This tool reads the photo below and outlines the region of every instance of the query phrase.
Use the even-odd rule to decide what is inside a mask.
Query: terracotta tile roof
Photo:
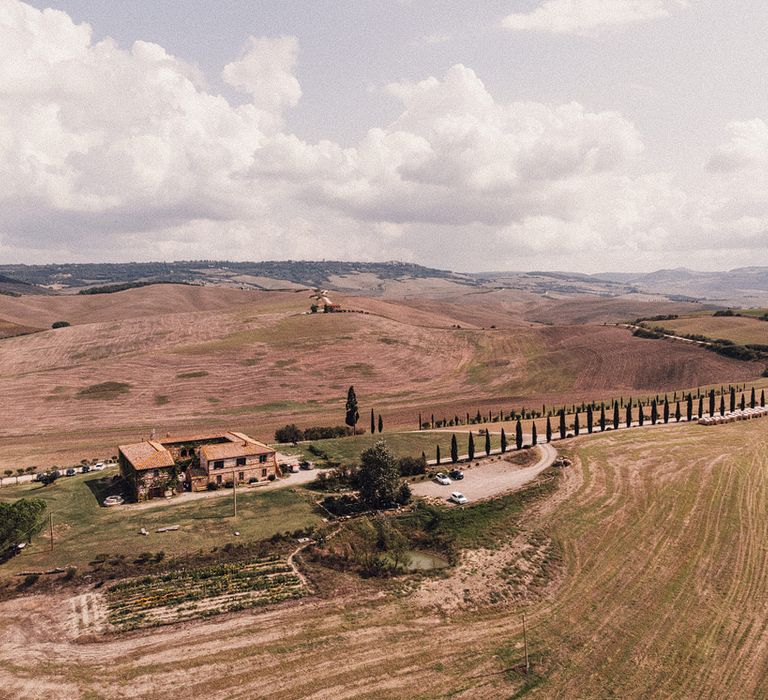
[[[201,449],[201,455],[205,457],[208,461],[215,460],[264,454],[273,454],[274,450],[263,444],[250,439],[240,441],[220,444],[205,445]]]
[[[165,468],[174,466],[174,461],[172,455],[163,445],[156,441],[146,441],[122,446],[118,448],[123,455],[133,466],[137,470],[144,470],[160,468]]]

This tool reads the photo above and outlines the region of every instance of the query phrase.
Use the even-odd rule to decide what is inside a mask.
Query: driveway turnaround
[[[504,493],[518,489],[535,478],[553,463],[557,456],[557,452],[551,444],[544,443],[535,447],[540,453],[540,459],[530,467],[520,468],[502,459],[482,462],[481,466],[468,468],[461,464],[454,465],[464,470],[465,479],[454,481],[449,485],[441,485],[433,481],[423,481],[412,484],[413,495],[435,498],[442,498],[447,502],[452,492],[458,491],[466,496],[470,503],[494,497]],[[444,472],[448,473],[454,466],[447,462]]]

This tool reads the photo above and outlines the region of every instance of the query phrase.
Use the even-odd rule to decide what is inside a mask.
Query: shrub
[[[304,432],[294,424],[289,424],[275,431],[275,440],[279,443],[289,443],[296,444],[304,439]]]
[[[401,476],[414,476],[426,473],[427,463],[425,456],[416,458],[412,457],[402,457],[398,459],[399,472]]]
[[[52,324],[51,328],[54,329],[66,327],[70,327],[70,323],[67,321],[62,321],[57,321]]]
[[[24,587],[28,587],[34,584],[39,578],[39,574],[35,573],[30,573],[24,577],[23,583]]]
[[[274,481],[276,480],[276,476],[275,474],[271,474],[268,476],[268,480],[270,481]]]
[[[219,485],[217,483],[213,482],[209,482],[207,485],[207,489],[210,491],[214,491],[219,489]]]

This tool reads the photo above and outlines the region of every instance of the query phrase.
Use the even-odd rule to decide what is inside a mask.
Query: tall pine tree
[[[686,407],[686,411],[687,421],[691,423],[693,416],[693,399],[691,394],[689,393],[687,398]]]
[[[436,446],[436,464],[439,465],[441,464],[441,453],[439,444],[437,445]]]
[[[658,418],[658,408],[657,403],[655,398],[651,405],[651,421],[653,425],[656,425]]]
[[[522,449],[523,443],[523,434],[522,425],[519,417],[516,424],[516,446],[518,450]]]
[[[500,440],[501,452],[504,453],[507,451],[507,439],[505,431],[503,427],[502,426]]]
[[[378,432],[381,433],[383,432],[383,420],[381,414],[379,414],[378,417]]]
[[[613,425],[615,430],[618,430],[620,422],[620,417],[619,406],[618,402],[614,401],[613,420]]]
[[[590,435],[593,431],[593,422],[594,418],[593,413],[593,408],[591,404],[587,406],[587,430]]]
[[[715,390],[711,388],[709,395],[709,416],[713,416],[715,412]],[[735,402],[735,397],[734,400]]]
[[[489,456],[491,451],[491,442],[490,433],[488,429],[486,429],[485,434],[485,452],[486,456]]]
[[[469,434],[468,447],[468,456],[469,462],[473,460],[475,456],[475,447],[473,434],[470,430]]]
[[[374,410],[372,407],[370,414],[370,430],[371,434],[374,434],[376,430],[375,418],[374,414]]]
[[[644,415],[644,411],[642,403],[639,403],[638,422],[641,427],[644,425],[645,418]]]
[[[453,434],[451,440],[451,461],[455,464],[458,460],[458,448],[457,439],[455,434]]]
[[[560,410],[559,419],[559,428],[560,438],[563,439],[566,437],[566,419],[565,410],[564,408]]]
[[[546,442],[549,443],[552,441],[552,430],[551,419],[549,415],[547,416],[546,425]]]
[[[580,414],[578,410],[577,410],[574,416],[574,433],[577,437],[580,433]]]
[[[538,441],[537,427],[535,422],[532,422],[532,426],[531,441],[533,446],[537,445]]]
[[[669,400],[665,397],[664,401],[663,412],[663,419],[665,424],[669,424],[670,412]]]
[[[606,428],[606,419],[605,408],[604,404],[601,404],[601,410],[599,422],[601,432],[604,432]]]
[[[625,420],[627,428],[631,428],[633,420],[632,409],[632,402],[630,398],[626,404],[626,413]]]

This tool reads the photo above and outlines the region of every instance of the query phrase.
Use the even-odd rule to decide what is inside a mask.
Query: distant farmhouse
[[[216,434],[169,437],[158,440],[150,440],[118,447],[121,474],[128,484],[132,498],[137,501],[172,495],[183,489],[194,491],[205,491],[210,485],[219,486],[263,481],[280,475],[275,450],[241,433],[225,432]]]

